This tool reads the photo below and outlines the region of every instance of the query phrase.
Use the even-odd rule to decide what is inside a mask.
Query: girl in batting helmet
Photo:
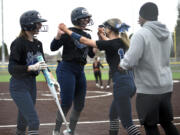
[[[99,28],[99,30],[98,34],[102,40],[96,41],[89,39],[74,32],[67,28],[64,24],[60,24],[59,27],[60,32],[61,30],[69,35],[73,38],[86,45],[89,46],[100,49],[101,50],[105,50],[106,54],[106,59],[110,67],[112,73],[113,87],[113,100],[112,104],[110,108],[110,115],[109,113],[110,121],[110,129],[109,134],[112,135],[118,135],[119,125],[119,119],[120,119],[123,126],[127,131],[128,135],[140,135],[139,131],[133,123],[132,118],[131,106],[131,102],[130,100],[131,98],[134,94],[136,90],[133,78],[132,71],[126,71],[120,70],[119,66],[120,60],[121,60],[119,55],[118,54],[119,50],[121,50],[125,52],[128,50],[129,46],[129,41],[128,37],[126,33],[129,27],[127,24],[123,23],[117,18],[113,18],[108,20],[104,22],[104,28]]]
[[[28,135],[38,135],[39,123],[39,121],[37,113],[35,109],[36,97],[36,77],[39,73],[39,71],[40,71],[47,68],[47,64],[44,62],[38,62],[37,57],[37,56],[41,55],[44,56],[44,54],[42,44],[39,40],[35,38],[35,35],[37,35],[42,26],[42,22],[46,22],[46,20],[41,18],[39,12],[34,10],[30,10],[22,14],[20,18],[21,31],[19,35],[12,43],[10,48],[11,50],[9,61],[8,69],[10,74],[11,74],[10,85],[10,93],[12,98],[16,104],[18,109],[17,127],[16,134],[17,135],[25,135],[26,129],[28,126]]]
[[[73,103],[73,106],[70,117],[70,124],[71,134],[74,135],[75,128],[81,112],[83,110],[84,106],[85,99],[86,93],[86,80],[84,70],[84,65],[85,65],[87,61],[86,60],[88,54],[91,58],[95,56],[94,55],[92,48],[82,44],[79,41],[75,40],[68,35],[64,34],[60,31],[59,30],[56,36],[52,41],[50,47],[51,51],[55,51],[59,49],[59,48],[63,46],[62,61],[58,64],[58,68],[56,71],[57,77],[60,84],[61,90],[60,94],[61,102],[61,106],[64,113],[66,116]],[[86,26],[94,24],[92,22],[91,15],[92,17],[92,15],[88,13],[87,9],[83,7],[78,7],[73,10],[71,14],[71,20],[73,25],[74,23],[74,27],[69,28],[75,32],[81,34],[89,39],[92,37],[84,30],[87,30]],[[59,135],[60,133],[60,129],[63,121],[59,111],[57,113],[55,129],[53,131],[53,135]]]

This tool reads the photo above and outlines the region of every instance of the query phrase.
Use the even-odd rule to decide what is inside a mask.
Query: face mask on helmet
[[[92,19],[90,18],[92,17],[87,17],[83,18],[77,20],[77,25],[83,27],[90,26],[94,24]]]
[[[33,31],[37,29],[37,24],[40,23],[48,21],[46,20],[41,18],[40,14],[38,14],[40,13],[34,10],[29,10],[31,11],[28,11],[22,14],[20,18],[20,21],[21,29],[25,31]]]
[[[92,15],[88,13],[87,9],[86,9],[83,7],[77,7],[79,8],[75,8],[72,12],[71,14],[71,18],[72,24],[73,24],[77,26],[85,27],[88,26],[93,25],[93,20],[91,18]]]

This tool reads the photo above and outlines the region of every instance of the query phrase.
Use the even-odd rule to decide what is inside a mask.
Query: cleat
[[[107,84],[106,89],[110,88],[109,84],[108,86]]]
[[[102,89],[104,89],[104,86],[99,87]]]
[[[96,84],[96,85],[99,89],[100,85],[97,83]]]
[[[63,131],[63,135],[75,135],[70,131],[72,130],[67,130],[67,129]]]

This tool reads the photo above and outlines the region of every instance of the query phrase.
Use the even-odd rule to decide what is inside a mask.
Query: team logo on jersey
[[[40,48],[40,45],[38,43],[37,47]]]
[[[27,57],[26,61],[27,65],[31,65],[37,63],[38,62],[37,57],[38,56],[43,54],[40,52],[35,53],[37,54],[33,54],[33,52],[28,52],[27,55]]]

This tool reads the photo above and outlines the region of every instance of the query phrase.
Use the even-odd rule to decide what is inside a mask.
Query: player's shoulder
[[[21,37],[17,37],[12,41],[11,46],[17,45],[21,45],[22,41],[23,43],[23,38]]]

